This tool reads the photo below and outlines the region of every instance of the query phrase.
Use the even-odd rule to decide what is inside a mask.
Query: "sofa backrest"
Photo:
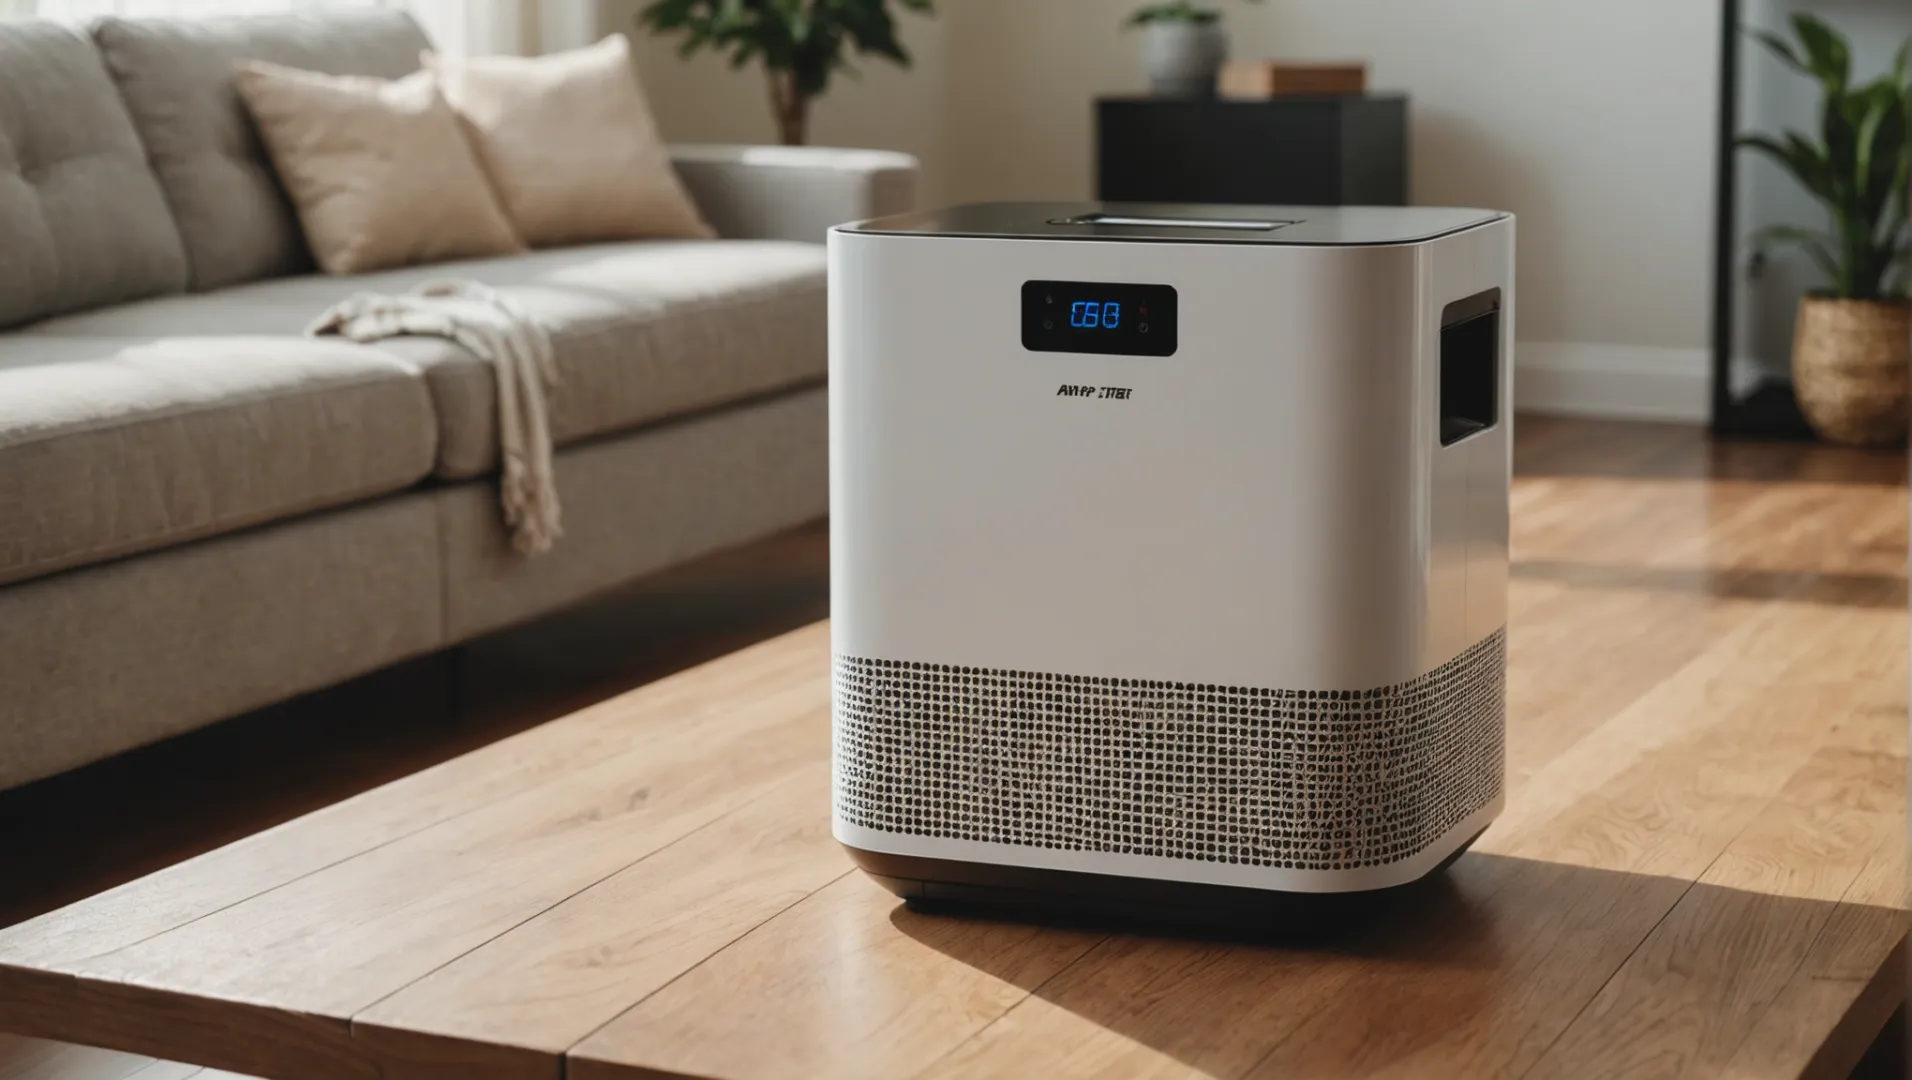
[[[0,22],[0,328],[61,313],[184,290],[187,280],[187,260],[158,184],[148,167],[138,135],[93,45],[79,32],[55,22],[33,19]]]
[[[417,70],[429,40],[410,15],[390,9],[330,9],[322,13],[199,19],[105,17],[93,25],[93,37],[132,117],[169,204],[187,255],[191,289],[197,291],[309,270],[313,264],[294,213],[232,82],[235,63],[255,59],[332,74],[396,78]]]

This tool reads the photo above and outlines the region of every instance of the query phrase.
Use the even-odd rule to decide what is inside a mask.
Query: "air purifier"
[[[1275,896],[1383,891],[1429,875],[1459,855],[1501,810],[1504,790],[1505,646],[1515,229],[1509,214],[1460,209],[994,204],[842,225],[829,234],[834,833],[862,867],[904,897],[1132,902],[1145,908],[1250,903]]]

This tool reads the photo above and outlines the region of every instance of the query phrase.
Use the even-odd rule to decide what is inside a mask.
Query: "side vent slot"
[[[1497,287],[1445,306],[1440,337],[1440,444],[1446,447],[1494,425],[1498,415],[1501,329],[1500,325],[1501,291]]]

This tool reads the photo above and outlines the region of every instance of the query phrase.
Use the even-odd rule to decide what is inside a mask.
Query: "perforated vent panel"
[[[1366,691],[1303,691],[1122,679],[835,657],[835,721],[838,812],[849,823],[885,832],[1048,848],[1311,870],[1339,870],[1393,863],[1419,852],[1501,793],[1504,769],[1504,633],[1496,633],[1446,664],[1410,682]]]

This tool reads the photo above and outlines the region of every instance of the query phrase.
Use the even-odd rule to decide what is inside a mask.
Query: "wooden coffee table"
[[[1652,524],[1632,550],[1530,482],[1520,493],[1511,659],[1510,803],[1504,818],[1418,903],[1326,946],[1251,944],[913,912],[854,870],[829,835],[828,637],[820,624],[686,672],[0,933],[0,1030],[134,1051],[270,1077],[529,1078],[900,1076],[1637,1076],[1709,1071],[1743,1077],[1834,1075],[1854,1062],[1902,998],[1906,632],[1902,580],[1856,566],[1870,534],[1903,559],[1903,494],[1869,510],[1784,492],[1769,506],[1646,501],[1631,508]],[[1805,571],[1736,571],[1775,530],[1827,534]]]

